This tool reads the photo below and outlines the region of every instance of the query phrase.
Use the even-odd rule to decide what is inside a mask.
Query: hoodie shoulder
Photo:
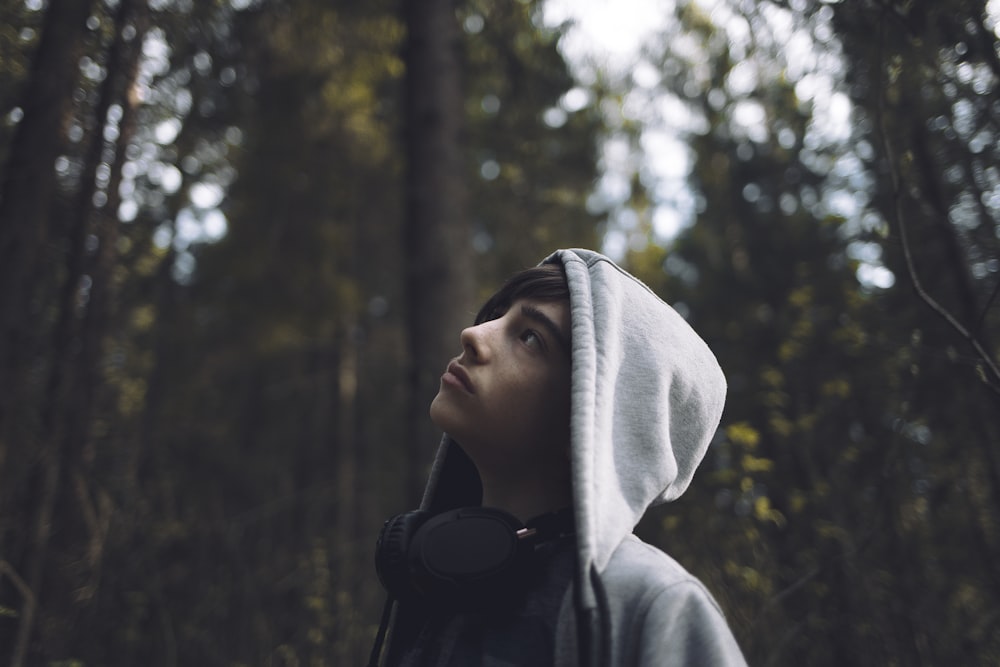
[[[746,662],[718,604],[702,583],[666,553],[643,542],[634,536],[628,536],[616,550],[601,578],[606,591],[611,619],[613,652],[621,664],[650,665],[697,665],[743,666]]]
[[[610,597],[622,601],[629,600],[629,605],[636,610],[642,610],[656,603],[669,603],[671,599],[699,598],[721,616],[721,609],[704,585],[673,558],[661,550],[642,541],[634,535],[628,535],[614,552],[606,570],[602,574],[601,579]]]

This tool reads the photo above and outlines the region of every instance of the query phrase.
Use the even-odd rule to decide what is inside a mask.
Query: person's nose
[[[475,362],[481,363],[487,360],[490,355],[490,322],[485,322],[478,325],[471,326],[463,329],[460,335],[460,339],[465,356]]]

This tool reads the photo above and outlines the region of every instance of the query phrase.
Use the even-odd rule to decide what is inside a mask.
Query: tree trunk
[[[124,98],[136,78],[141,38],[126,39],[125,27],[131,19],[136,0],[122,0],[115,17],[115,37],[107,56],[108,68],[94,112],[94,123],[84,161],[79,191],[65,218],[70,219],[66,266],[56,304],[58,315],[49,352],[49,377],[40,418],[41,492],[33,511],[32,542],[25,563],[29,583],[44,611],[62,618],[71,618],[78,607],[92,600],[98,585],[111,512],[109,496],[98,492],[96,504],[92,502],[84,461],[97,393],[101,390],[101,360],[113,295],[110,285],[116,260],[117,220],[115,211],[97,210],[92,203],[96,189],[96,175],[105,153],[104,129],[110,107],[120,100],[124,111],[131,106]],[[87,581],[66,578],[66,571],[51,571],[49,553],[70,554],[88,567]],[[14,663],[24,654],[24,643],[32,634],[32,619],[24,618],[18,638]],[[117,140],[115,155],[122,160],[131,131],[123,125]],[[88,252],[86,245],[90,235],[99,241],[97,253]],[[50,638],[42,642],[47,652],[59,653]],[[42,581],[47,581],[50,592],[41,592]],[[87,290],[81,287],[83,279],[90,281]],[[114,173],[120,173],[121,164],[116,164]],[[117,196],[111,196],[108,203],[117,202]],[[109,186],[119,181],[115,176]]]
[[[37,295],[36,279],[47,275],[46,268],[39,265],[56,184],[53,164],[64,145],[63,123],[74,93],[78,52],[91,6],[90,0],[51,0],[42,25],[41,36],[21,100],[23,117],[14,134],[8,156],[0,198],[0,279],[5,295],[0,308],[0,440],[0,516],[26,516],[30,508],[20,506],[20,500],[30,501],[31,493],[19,500],[20,493],[31,476],[35,462],[31,446],[40,438],[34,423],[31,397],[35,395],[27,373],[34,360],[34,340],[44,329],[32,301]],[[0,642],[11,648],[11,665],[18,667],[24,662],[38,607],[26,604],[11,643]],[[0,533],[0,550],[29,568],[24,580],[37,601],[40,573],[33,559],[23,557],[29,547],[22,537],[14,545],[9,544],[8,535]],[[33,528],[35,544],[41,534],[46,540],[50,528],[41,512]],[[42,462],[43,492],[52,486],[52,467]]]
[[[459,34],[451,0],[403,1],[403,14],[408,33],[403,55],[406,66],[405,87],[406,209],[403,238],[406,267],[410,363],[409,372],[408,432],[410,457],[408,493],[415,503],[419,498],[438,436],[426,413],[447,359],[460,351],[458,337],[471,306],[474,282],[469,228],[464,217],[463,161],[461,144],[462,102],[458,53]]]
[[[37,332],[32,325],[31,310],[32,278],[40,273],[36,265],[43,244],[55,183],[53,164],[63,146],[63,121],[73,96],[77,67],[77,49],[85,30],[85,22],[90,12],[91,0],[51,0],[44,20],[39,43],[20,104],[23,116],[12,139],[0,195],[0,282],[4,287],[5,294],[0,311],[0,341],[3,351],[0,357],[0,375],[6,379],[0,385],[0,462],[11,435],[8,419],[12,414],[25,361],[26,346]]]

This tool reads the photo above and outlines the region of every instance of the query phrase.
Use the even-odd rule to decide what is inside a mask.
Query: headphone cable
[[[381,654],[392,611],[394,600],[392,596],[387,596],[383,610],[379,628],[376,635],[367,667],[378,667]]]

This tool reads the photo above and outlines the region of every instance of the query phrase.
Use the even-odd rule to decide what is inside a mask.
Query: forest
[[[719,601],[751,665],[1000,665],[1000,2],[996,0],[663,0],[658,19],[622,59],[603,56],[557,0],[0,0],[0,666],[360,666],[367,659],[384,597],[371,560],[383,519],[417,505],[439,436],[426,414],[445,361],[459,351],[458,333],[501,280],[560,247],[589,247],[609,253],[687,318],[715,351],[730,383],[726,412],[708,455],[684,497],[648,513],[636,531],[698,576]]]

